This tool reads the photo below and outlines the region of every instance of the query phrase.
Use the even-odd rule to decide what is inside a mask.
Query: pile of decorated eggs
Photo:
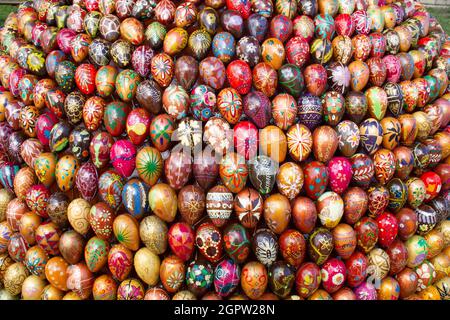
[[[330,0],[200,0],[196,1],[152,0],[78,0],[70,1],[36,0],[23,2],[0,29],[0,278],[0,298],[126,300],[167,299],[388,299],[450,299],[450,62],[450,42],[438,22],[416,1]]]

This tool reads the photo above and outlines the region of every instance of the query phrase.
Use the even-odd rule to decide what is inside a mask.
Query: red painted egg
[[[295,281],[297,294],[303,298],[307,298],[313,294],[319,287],[321,282],[321,275],[320,268],[315,264],[311,262],[307,262],[299,266],[297,271]]]
[[[368,260],[366,256],[362,253],[356,250],[346,261],[345,265],[347,270],[347,284],[351,287],[356,287],[362,283],[365,279],[367,275]]]
[[[172,152],[166,160],[164,165],[164,169],[165,175],[169,184],[173,189],[178,190],[182,188],[186,184],[190,177],[192,170],[192,161],[190,153],[181,150],[177,152]]]
[[[316,159],[324,163],[328,162],[333,156],[337,149],[338,145],[338,137],[336,131],[332,127],[328,126],[320,126],[314,130],[313,135],[313,152]]]
[[[106,203],[102,202],[98,202],[90,208],[90,212],[88,218],[90,224],[96,235],[101,239],[105,240],[109,240],[113,234],[113,223],[115,216],[113,211]]]
[[[50,192],[43,184],[39,184],[31,187],[28,191],[26,197],[26,202],[28,207],[34,212],[40,216],[45,218],[48,217],[47,210],[48,200],[50,196]]]
[[[340,260],[336,258],[332,258],[325,262],[321,270],[321,275],[322,285],[327,292],[333,293],[340,289],[344,285],[346,277],[346,268],[344,263]]]
[[[294,224],[298,230],[303,233],[307,234],[312,232],[316,224],[317,218],[317,210],[314,202],[309,198],[300,196],[296,198],[292,204],[292,215]]]
[[[105,167],[109,163],[110,157],[110,151],[114,141],[113,137],[109,133],[105,132],[99,132],[94,135],[91,141],[90,145],[90,149],[91,160],[95,166],[99,169]]]
[[[313,95],[319,96],[323,94],[326,88],[327,80],[327,74],[326,70],[322,65],[318,64],[311,64],[306,67],[303,73],[305,81],[306,89]]]
[[[226,0],[226,5],[229,11],[230,10],[235,10],[245,19],[246,19],[250,16],[251,10],[251,3],[250,1],[240,0]]]
[[[438,196],[440,191],[442,187],[442,183],[441,178],[437,173],[430,171],[423,173],[420,177],[420,179],[424,182],[426,191],[425,198],[426,202],[431,200]]]
[[[386,250],[387,255],[388,253],[390,264],[390,275],[394,275],[397,274],[405,268],[407,263],[408,256],[408,252],[406,247],[404,243],[400,240],[394,240]]]
[[[149,134],[150,118],[150,113],[143,108],[136,108],[131,111],[128,115],[126,122],[126,129],[128,136],[132,142],[136,145],[141,145],[145,140]]]
[[[409,238],[413,235],[414,235],[418,227],[417,215],[416,215],[414,211],[409,208],[402,208],[396,215],[396,219],[398,223],[398,234],[400,239],[405,240]]]
[[[194,250],[194,239],[195,237],[194,232],[191,227],[187,224],[182,222],[177,222],[171,226],[168,232],[168,237],[169,245],[173,253],[177,256],[184,261],[188,261],[190,258]]]
[[[376,244],[378,240],[378,235],[379,231],[377,223],[375,220],[369,217],[364,217],[355,224],[354,229],[356,233],[357,239],[357,247],[367,253],[373,249]]]
[[[95,65],[89,64],[82,64],[77,67],[75,74],[75,82],[78,88],[83,94],[88,95],[93,94],[96,88],[95,81],[97,71],[94,66]]]
[[[259,91],[260,91],[268,97],[270,97],[274,95],[277,87],[278,79],[277,71],[268,64],[264,62],[260,62],[253,69],[252,78],[254,87]]]
[[[292,38],[287,42],[286,47],[286,58],[288,62],[297,66],[301,69],[307,63],[309,62],[310,58],[310,47],[308,43],[302,36],[297,36]]]
[[[61,232],[59,228],[52,222],[44,222],[37,228],[35,233],[36,243],[49,255],[59,255],[59,248],[58,246],[60,238]]]
[[[304,260],[306,252],[306,242],[303,235],[299,232],[292,229],[288,229],[281,234],[279,240],[279,244],[281,253],[283,257],[288,263],[296,268],[298,268]]]
[[[247,94],[250,90],[252,83],[252,72],[249,66],[245,61],[239,60],[234,60],[227,66],[226,73],[229,82],[232,87],[237,90],[239,94]]]
[[[346,13],[340,13],[334,18],[336,33],[339,35],[344,35],[350,37],[352,36],[355,30],[355,24],[353,20],[351,15]]]
[[[398,229],[398,224],[396,219],[394,215],[390,213],[386,212],[377,217],[376,221],[377,221],[379,231],[378,236],[378,243],[383,247],[389,247],[395,239],[397,235]]]
[[[318,161],[313,161],[303,166],[304,178],[304,188],[307,196],[316,201],[325,190],[328,183],[328,171],[327,167]]]

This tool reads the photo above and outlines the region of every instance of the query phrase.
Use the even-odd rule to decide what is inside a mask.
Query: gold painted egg
[[[36,229],[38,228],[41,223],[41,218],[35,213],[31,211],[26,213],[20,218],[19,223],[19,231],[22,236],[29,245],[33,245],[36,243],[35,236]]]
[[[139,235],[146,247],[156,254],[161,254],[165,252],[167,248],[168,242],[168,228],[166,224],[162,219],[155,215],[150,216],[146,217],[141,221],[139,228]]]
[[[134,266],[137,274],[143,281],[149,285],[155,285],[159,282],[160,261],[159,257],[154,253],[147,248],[141,248],[136,253],[134,257]]]
[[[89,216],[91,205],[85,200],[81,198],[77,198],[72,201],[71,202],[68,207],[67,212],[68,219],[70,224],[74,230],[83,235],[86,235],[90,229]]]
[[[18,262],[9,266],[6,270],[4,276],[3,283],[6,290],[12,295],[17,295],[21,293],[23,283],[28,276],[30,274],[24,264]]]
[[[44,289],[41,296],[41,300],[62,300],[64,296],[64,291],[61,290],[57,288],[50,284],[44,288]]]
[[[22,299],[25,300],[40,300],[41,298],[42,293],[47,283],[45,280],[35,275],[29,275],[25,280],[22,285],[22,291],[21,289]]]
[[[162,183],[158,183],[151,188],[149,192],[149,204],[151,209],[158,217],[167,222],[172,222],[175,218],[177,211],[177,196],[175,191],[168,184]]]

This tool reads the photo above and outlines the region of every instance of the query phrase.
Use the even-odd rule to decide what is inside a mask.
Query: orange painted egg
[[[22,200],[25,200],[28,191],[33,185],[37,183],[37,180],[33,170],[29,167],[24,167],[17,172],[15,177],[14,178],[14,191],[17,197]]]
[[[117,284],[111,276],[106,274],[103,274],[94,280],[92,291],[94,300],[116,300],[117,293]]]
[[[246,183],[249,172],[244,157],[238,154],[239,153],[228,153],[223,159],[220,165],[219,169],[219,173],[223,183],[232,193],[237,193],[243,189]]]
[[[67,284],[67,280],[68,276],[67,271],[69,265],[63,258],[59,257],[50,258],[45,266],[45,274],[46,278],[50,283],[52,285],[60,290],[64,291],[68,291]]]
[[[317,160],[325,163],[329,161],[333,156],[337,149],[338,145],[338,137],[336,131],[332,127],[328,126],[320,126],[314,130],[313,135],[313,151],[314,155]]]
[[[261,48],[261,52],[263,61],[267,63],[275,69],[277,70],[281,68],[282,65],[285,58],[285,49],[282,42],[275,38],[268,38],[262,43]]]
[[[356,237],[356,233],[353,228],[349,225],[344,223],[339,223],[332,231],[334,242],[334,249],[340,257],[344,259],[348,259],[352,254],[356,248],[357,241]]]
[[[362,91],[367,84],[369,80],[370,72],[369,68],[366,63],[362,62],[363,61],[356,60],[349,64],[348,68],[350,73],[351,78],[350,81],[350,85],[352,90],[357,92]]]
[[[383,139],[382,143],[383,147],[392,150],[397,147],[400,141],[400,137],[401,125],[399,121],[395,118],[391,117],[384,117],[380,122],[381,126],[383,130]]]
[[[102,97],[107,97],[111,95],[115,90],[115,84],[118,71],[114,66],[106,65],[108,66],[103,66],[99,68],[96,74],[95,79],[95,84],[97,93]]]
[[[273,232],[277,234],[281,234],[287,227],[290,220],[291,214],[291,207],[288,198],[281,194],[273,194],[266,199],[264,203],[264,218],[268,226]]]
[[[181,52],[186,46],[188,41],[188,37],[189,37],[188,33],[184,28],[177,27],[168,31],[164,39],[163,45],[163,49],[166,54],[173,56]]]
[[[158,217],[167,222],[172,222],[174,219],[177,212],[177,196],[175,191],[167,184],[162,183],[158,183],[151,188],[149,192],[149,202],[150,208],[154,214],[156,214]]]
[[[76,175],[79,167],[79,163],[77,159],[72,155],[66,155],[59,159],[56,165],[55,170],[56,181],[58,186],[60,190],[65,191],[71,190],[74,185]]]
[[[251,299],[257,299],[261,297],[265,291],[267,287],[268,281],[268,274],[266,269],[263,264],[253,261],[254,262],[249,262],[242,267],[241,280],[241,286],[245,294]]]
[[[45,278],[45,267],[49,258],[46,252],[41,247],[36,245],[28,249],[23,262],[26,267],[31,274],[39,276],[41,278]]]
[[[121,214],[114,219],[113,226],[113,231],[116,238],[120,243],[124,245],[131,250],[135,251],[139,249],[140,240],[139,233],[139,224],[135,218],[128,214]]]
[[[272,116],[276,125],[281,129],[285,130],[294,124],[295,119],[298,111],[296,101],[291,95],[283,93],[285,94],[280,94],[275,97],[272,101]]]
[[[133,17],[129,17],[122,21],[120,25],[120,34],[122,38],[126,40],[132,44],[136,46],[140,45],[143,42],[144,38],[144,27],[140,21]]]
[[[285,196],[290,200],[293,200],[300,192],[302,188],[304,181],[304,176],[303,171],[300,166],[293,162],[287,162],[282,164],[279,168],[276,178],[276,182],[279,192]]]
[[[184,261],[173,254],[162,261],[160,269],[159,276],[164,287],[168,292],[173,293],[179,291],[184,282],[186,272],[185,268]]]
[[[94,280],[94,276],[90,270],[87,267],[85,263],[81,262],[74,265],[69,266],[67,270],[68,277],[67,280],[67,286],[69,290],[72,290],[73,294],[75,294],[77,299],[88,299],[92,293],[92,289]]]
[[[28,212],[24,214],[23,215],[19,221],[19,230],[20,234],[24,237],[25,241],[30,245],[34,245],[36,243],[35,234],[36,230],[41,223],[41,219],[36,213],[32,212]]]
[[[395,157],[393,152],[387,149],[382,148],[376,151],[373,156],[374,167],[375,169],[375,176],[379,183],[383,185],[387,183],[393,176],[395,172]]]
[[[229,124],[235,124],[239,121],[241,116],[243,112],[243,102],[241,96],[237,90],[230,87],[231,88],[226,88],[220,91],[217,97],[217,107],[222,116],[226,119]]]

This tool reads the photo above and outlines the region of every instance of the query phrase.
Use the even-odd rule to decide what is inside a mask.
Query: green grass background
[[[448,8],[428,8],[429,12],[438,19],[438,20],[444,29],[447,34],[450,35],[450,7],[446,7]],[[1,26],[4,22],[5,18],[7,17],[9,13],[15,9],[15,6],[9,5],[0,5],[0,24]]]

